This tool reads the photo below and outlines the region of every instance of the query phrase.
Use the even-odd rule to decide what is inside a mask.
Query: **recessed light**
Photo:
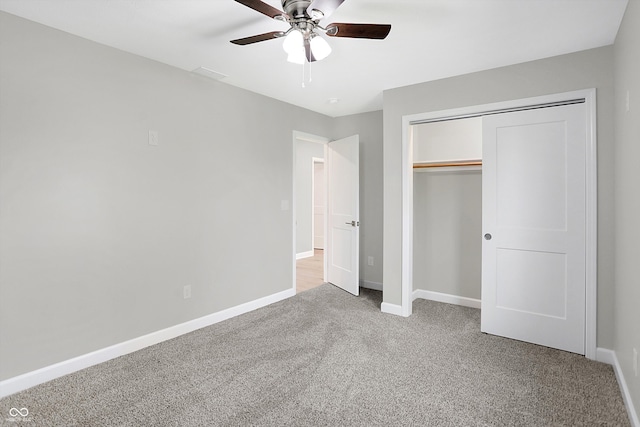
[[[330,104],[335,104],[339,102],[339,99],[337,98],[329,98],[328,101]]]

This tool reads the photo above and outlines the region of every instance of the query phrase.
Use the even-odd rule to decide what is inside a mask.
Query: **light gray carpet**
[[[50,382],[0,400],[1,422],[9,423],[6,417],[11,407],[28,408],[31,425],[80,426],[251,426],[369,426],[373,425],[456,426],[511,425],[515,426],[598,425],[623,426],[629,423],[612,368],[569,353],[479,333],[479,310],[420,300],[414,303],[414,315],[407,319],[380,313],[381,293],[366,290],[357,298],[327,284],[292,298]]]

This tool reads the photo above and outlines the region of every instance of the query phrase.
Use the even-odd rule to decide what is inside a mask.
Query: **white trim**
[[[325,144],[329,142],[331,140],[328,138],[324,137],[304,132],[294,130],[293,133],[294,139],[308,142]]]
[[[327,154],[327,145],[330,139],[294,130],[292,133],[292,183],[292,206],[291,213],[292,235],[292,289],[295,294],[297,278],[296,272],[297,248],[296,240],[297,236],[296,205],[296,182],[297,160],[297,142],[300,141],[319,143],[324,145],[324,157],[326,160]],[[322,252],[324,253],[323,281],[326,281],[326,269],[327,251]],[[326,216],[325,214],[325,243],[326,241]],[[325,169],[325,183],[326,181],[326,167]]]
[[[315,206],[316,208],[315,199],[316,186],[315,179],[315,167],[316,163],[323,164],[323,167],[325,162],[324,158],[312,157],[311,180],[311,187],[312,191],[311,198],[311,234],[312,250],[316,250],[315,237]],[[326,199],[326,178],[325,181],[325,197],[323,219],[327,212]],[[326,249],[325,248],[325,242],[323,242],[322,250]],[[325,174],[324,167],[323,169],[323,177]],[[322,234],[325,234],[324,229]]]
[[[378,291],[383,291],[383,285],[382,283],[360,280],[360,287]]]
[[[296,254],[296,260],[298,260],[313,257],[314,255],[314,250],[310,251],[299,253]]]
[[[616,361],[615,351],[603,348],[597,348],[596,351],[596,356],[595,360],[599,362],[605,363],[611,365],[615,365]]]
[[[407,317],[409,316],[404,315],[402,310],[402,306],[394,304],[388,303],[383,302],[382,304],[381,302],[381,312],[385,313],[400,316]]]
[[[413,191],[414,182],[413,171],[413,140],[411,122],[408,116],[403,116],[402,121],[402,186],[403,190],[402,199],[403,206],[402,219],[402,248],[401,291],[401,303],[402,315],[408,318],[412,313],[413,266]]]
[[[597,199],[597,140],[596,89],[585,91],[585,100],[587,112],[587,139],[585,176],[586,186],[586,193],[585,206],[586,214],[585,223],[586,231],[585,235],[586,263],[585,279],[586,283],[585,296],[585,357],[592,360],[596,358],[597,338],[597,214],[598,210]]]
[[[4,397],[37,385],[86,368],[142,349],[237,316],[294,296],[295,290],[288,289],[283,291],[189,321],[139,337],[73,358],[5,380],[0,383],[0,398]]]
[[[600,362],[612,365],[619,385],[622,396],[632,427],[640,427],[640,419],[636,411],[622,370],[616,355],[615,351],[602,348],[596,348],[596,360]]]
[[[472,298],[464,297],[443,293],[418,289],[413,291],[412,296],[413,300],[418,299],[422,299],[435,301],[445,303],[468,307],[480,309],[481,307],[481,300]]]
[[[328,163],[325,163],[324,172],[325,193],[324,196],[325,211],[324,218],[324,238],[323,247],[324,245],[323,254],[323,282],[327,283],[328,271],[328,264],[329,254],[330,250],[327,245],[328,237],[328,170]],[[323,153],[324,159],[328,159],[328,145],[330,141],[327,141],[324,145],[324,149]]]
[[[587,113],[587,118],[586,189],[586,252],[585,345],[585,356],[593,360],[596,356],[597,312],[597,150],[596,89],[587,89],[576,91],[508,101],[402,116],[402,184],[403,188],[402,241],[402,276],[401,280],[402,298],[402,312],[410,316],[412,309],[411,298],[413,286],[412,272],[413,265],[413,154],[411,132],[411,125],[417,122],[447,118],[451,119],[471,115],[498,111],[579,99],[584,99]]]

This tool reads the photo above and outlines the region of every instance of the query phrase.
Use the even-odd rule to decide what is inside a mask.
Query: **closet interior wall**
[[[424,291],[480,300],[481,296],[482,214],[482,182],[481,157],[482,124],[481,117],[440,122],[412,125],[412,137],[414,153],[414,239],[413,290]],[[436,167],[445,164],[466,164],[467,165]]]

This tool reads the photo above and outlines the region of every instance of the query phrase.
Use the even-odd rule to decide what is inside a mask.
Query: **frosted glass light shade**
[[[304,64],[304,63],[306,59],[305,51],[303,47],[297,48],[299,49],[294,50],[288,54],[288,56],[287,61],[292,63],[299,64]]]
[[[283,44],[283,48],[288,54],[292,54],[295,50],[296,51],[300,49],[304,49],[304,41],[303,36],[301,32],[296,30],[292,30],[285,38]]]
[[[316,60],[321,60],[327,57],[332,51],[330,46],[321,36],[316,36],[310,39],[311,50]]]

